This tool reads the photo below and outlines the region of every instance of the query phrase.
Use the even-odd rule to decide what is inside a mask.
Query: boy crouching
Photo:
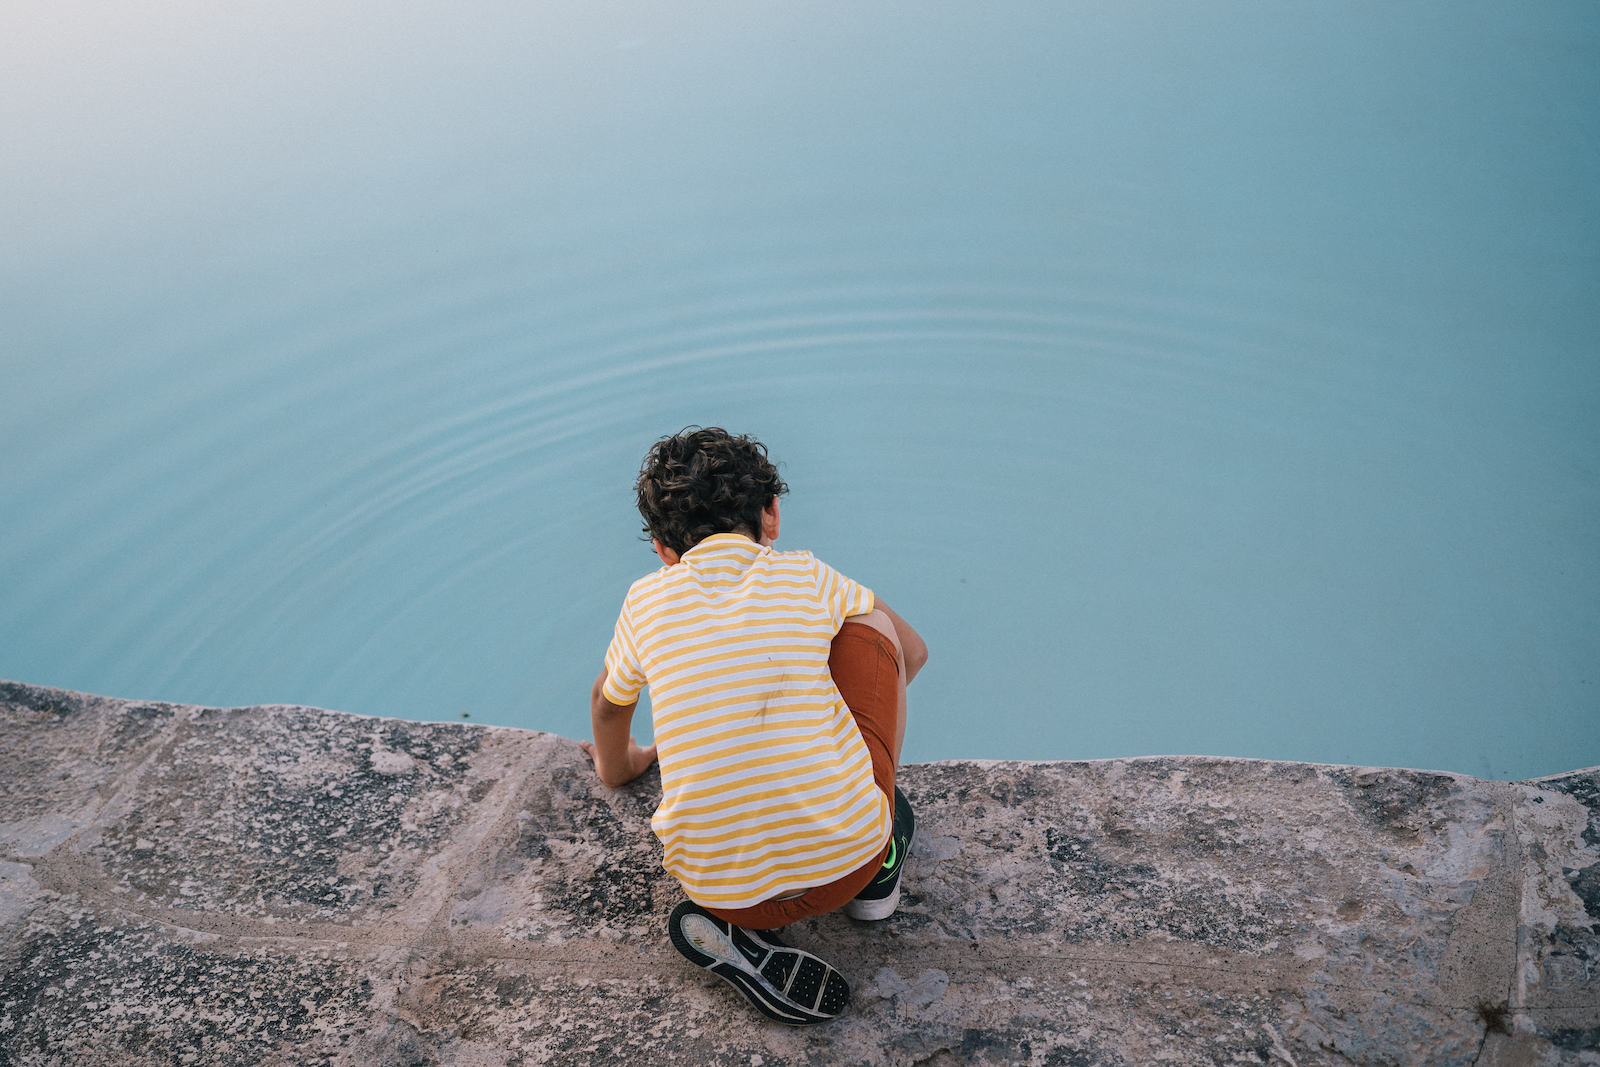
[[[663,797],[651,823],[664,848],[664,864],[688,895],[669,917],[670,942],[689,960],[727,980],[767,1017],[793,1024],[820,1022],[840,1015],[850,996],[846,979],[817,956],[786,944],[772,929],[843,907],[854,919],[886,919],[898,903],[900,872],[914,832],[914,813],[893,782],[906,722],[906,686],[926,661],[927,649],[917,632],[866,588],[802,551],[774,551],[780,523],[778,498],[788,490],[762,444],[715,428],[691,428],[654,444],[635,484],[645,531],[664,567],[632,583],[591,698],[595,770],[607,786],[618,787],[642,773],[659,757]],[[629,733],[637,698],[649,686],[656,744],[640,747]]]

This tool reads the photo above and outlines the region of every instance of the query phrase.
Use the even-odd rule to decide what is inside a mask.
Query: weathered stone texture
[[[831,959],[855,985],[850,1014],[824,1027],[793,1029],[767,1022],[670,948],[662,923],[679,896],[647,826],[659,789],[653,774],[620,791],[601,787],[576,743],[547,734],[463,724],[424,724],[283,706],[224,710],[121,701],[0,682],[0,1066],[103,1064],[519,1065],[541,1063],[1600,1064],[1600,769],[1518,784],[1423,772],[1186,757],[1062,763],[954,762],[907,766],[901,781],[920,818],[900,911],[882,924],[829,915],[790,927],[791,939]]]

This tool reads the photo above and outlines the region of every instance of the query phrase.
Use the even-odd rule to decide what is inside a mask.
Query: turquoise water
[[[304,703],[366,713],[511,724],[586,736],[588,691],[626,585],[655,562],[638,534],[628,486],[648,442],[689,423],[722,424],[766,439],[791,486],[780,547],[806,547],[874,588],[926,634],[934,659],[914,688],[906,757],[1067,758],[1192,753],[1431,767],[1513,779],[1600,764],[1600,16],[1592,3],[1074,4],[236,4],[85,8],[22,0],[0,12],[1,339],[6,399],[0,419],[0,677],[126,696],[213,704]]]

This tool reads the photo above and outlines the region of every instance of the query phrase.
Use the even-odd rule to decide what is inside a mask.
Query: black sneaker
[[[669,936],[675,948],[690,961],[725,979],[765,1015],[777,1021],[797,1025],[824,1022],[839,1016],[849,1000],[849,985],[839,973],[815,955],[787,946],[769,931],[747,930],[720,919],[691,901],[683,901],[673,911],[669,919]]]
[[[846,915],[859,920],[879,920],[887,918],[895,911],[900,897],[900,876],[915,833],[915,819],[913,810],[901,790],[896,785],[894,814],[889,850],[882,868],[872,881],[852,900],[845,905]]]

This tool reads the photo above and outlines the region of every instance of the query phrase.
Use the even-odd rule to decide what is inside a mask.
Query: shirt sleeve
[[[836,631],[846,617],[863,614],[872,610],[875,602],[874,594],[869,588],[847,577],[820,560],[814,560],[817,568],[819,589],[823,604],[828,611]]]
[[[628,602],[625,602],[616,624],[612,640],[605,657],[607,676],[602,695],[613,704],[624,706],[634,703],[644,688],[646,680],[634,639]]]

